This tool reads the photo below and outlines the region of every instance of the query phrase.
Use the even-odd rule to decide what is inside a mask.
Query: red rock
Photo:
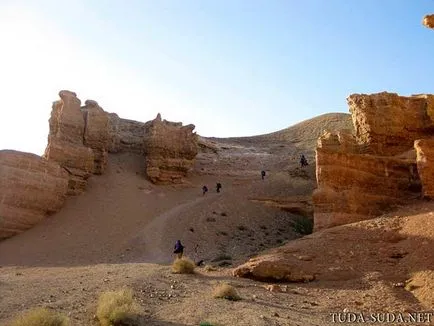
[[[430,14],[432,15],[426,15],[423,19],[423,25],[427,26],[426,27],[434,29],[434,14]]]

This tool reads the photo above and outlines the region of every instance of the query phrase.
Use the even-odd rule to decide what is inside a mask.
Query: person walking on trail
[[[216,185],[216,189],[217,193],[219,193],[221,188],[222,188],[222,187],[221,183],[217,183]]]
[[[263,180],[264,180],[266,173],[263,169],[261,172],[262,181]]]
[[[303,154],[302,153],[300,160],[301,168],[306,167],[304,166],[308,166],[308,164],[307,160]]]
[[[208,192],[208,189],[206,185],[205,184],[202,188],[203,192],[203,196],[204,195]]]
[[[178,259],[181,259],[183,255],[184,247],[181,243],[181,241],[179,240],[177,240],[174,247],[174,252],[172,253],[176,254]]]

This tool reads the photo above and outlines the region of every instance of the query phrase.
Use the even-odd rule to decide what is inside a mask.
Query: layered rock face
[[[347,97],[355,129],[355,136],[343,131],[333,134],[327,133],[320,137],[316,153],[318,187],[313,194],[315,230],[371,218],[381,214],[397,204],[403,203],[414,197],[420,196],[421,187],[418,171],[424,170],[422,180],[424,192],[430,194],[431,172],[429,142],[421,142],[418,148],[418,164],[413,147],[416,139],[434,136],[433,129],[434,95],[420,95],[405,97],[390,93],[381,93],[371,95],[355,94]]]
[[[0,150],[0,239],[6,238],[22,232],[30,228],[51,214],[59,210],[65,201],[68,188],[68,182],[69,178],[68,173],[55,162],[51,162],[34,154],[20,152],[9,150]]]
[[[109,146],[109,152],[117,153],[122,151],[129,152],[139,153],[139,154],[143,153],[143,146],[144,144],[143,139],[145,131],[145,123],[140,122],[121,118],[115,113],[109,113],[109,133],[110,137]]]
[[[385,156],[396,155],[406,151],[413,147],[414,140],[425,137],[432,134],[433,123],[430,117],[434,111],[434,95],[422,95],[406,97],[391,93],[384,92],[370,95],[360,94],[350,95],[347,99],[356,133],[357,143],[365,145],[365,151],[372,154]]]
[[[339,133],[333,134],[327,133],[319,139],[316,154],[318,187],[314,192],[313,198],[315,207],[314,217],[315,221],[315,230],[358,221],[374,217],[397,204],[404,203],[407,199],[418,195],[420,190],[420,184],[417,174],[416,161],[400,158],[360,154],[365,148],[359,146],[351,135]]]
[[[415,147],[417,154],[417,165],[419,174],[422,181],[423,189],[423,193],[424,197],[430,198],[434,198],[434,138],[429,139],[425,139],[415,141]]]
[[[180,123],[169,122],[161,119],[159,114],[156,119],[145,124],[144,148],[146,168],[146,172],[151,181],[155,183],[180,183],[187,173],[193,166],[198,149],[196,133],[193,133],[195,126],[191,124],[184,126]]]
[[[93,150],[94,160],[94,168],[93,172],[96,174],[102,174],[106,168],[109,143],[109,115],[100,107],[96,101],[87,100],[84,107],[81,108],[83,115],[85,124],[84,133],[84,145],[91,148]]]
[[[50,161],[56,162],[68,172],[70,177],[68,194],[74,195],[83,192],[85,188],[87,179],[94,170],[94,154],[91,148],[87,147],[83,144],[85,129],[85,121],[80,108],[81,101],[77,98],[75,93],[67,91],[62,91],[58,93],[61,99],[53,104],[51,115],[49,122],[50,130],[48,138],[48,144],[44,153],[44,157]]]
[[[430,15],[426,15],[423,20],[423,25],[427,26],[426,27],[434,29],[434,14]]]

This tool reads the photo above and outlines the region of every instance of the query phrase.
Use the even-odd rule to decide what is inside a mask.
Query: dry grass
[[[26,312],[19,316],[12,322],[11,326],[66,326],[70,325],[68,317],[45,308],[36,308]]]
[[[106,326],[126,324],[128,322],[130,323],[136,319],[137,319],[139,309],[133,300],[133,293],[131,289],[126,288],[121,290],[113,291],[108,291],[101,294],[99,298],[98,303],[97,311],[96,315],[99,321],[102,326]]]
[[[190,274],[194,273],[195,265],[193,261],[186,257],[182,257],[181,259],[176,258],[172,265],[172,272],[178,274]]]
[[[228,300],[235,301],[241,300],[241,298],[238,293],[235,287],[234,287],[227,283],[221,283],[214,288],[213,295],[214,298],[223,298]]]

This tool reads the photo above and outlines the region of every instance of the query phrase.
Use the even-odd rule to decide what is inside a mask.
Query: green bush
[[[299,234],[303,235],[307,235],[312,233],[313,231],[314,223],[313,219],[308,217],[302,216],[296,216],[291,222],[293,231]]]

